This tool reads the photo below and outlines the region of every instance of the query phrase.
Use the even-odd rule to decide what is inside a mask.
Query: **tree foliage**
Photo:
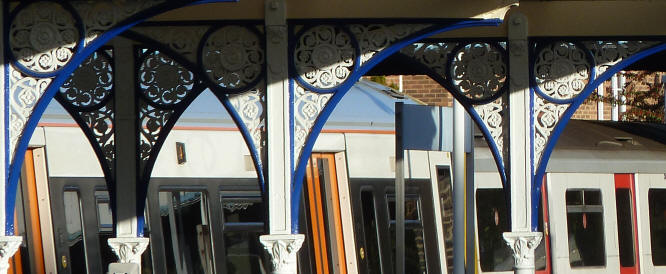
[[[654,123],[664,123],[664,83],[655,78],[660,75],[647,71],[631,71],[625,73],[626,81],[624,92],[626,99],[624,103],[627,107],[625,112],[620,114],[620,119],[624,121],[649,122]],[[606,92],[604,96],[600,96],[595,93],[587,99],[595,102],[600,101],[611,104],[623,104],[620,99],[614,99],[611,92]]]

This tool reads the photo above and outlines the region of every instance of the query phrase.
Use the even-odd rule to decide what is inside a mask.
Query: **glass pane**
[[[504,194],[503,189],[478,189],[476,194],[477,220],[479,244],[480,263],[482,271],[512,271],[514,262],[511,250],[505,242],[502,235],[508,228],[507,207]]]
[[[112,213],[110,206],[108,192],[106,191],[95,191],[96,200],[97,202],[98,220],[99,232],[106,231],[112,231],[113,228]]]
[[[372,191],[368,190],[361,191],[361,199],[363,214],[363,223],[365,246],[360,248],[359,255],[361,260],[366,260],[368,269],[368,273],[381,273],[379,249],[378,244],[378,234],[375,213],[374,197]]]
[[[405,224],[405,273],[412,274],[416,274],[427,273],[427,268],[425,252],[425,246],[422,223],[419,218],[419,214],[414,213],[420,211],[418,201],[412,197],[409,198],[406,198],[405,205],[405,213],[406,217]],[[392,259],[395,259],[395,220],[391,220],[390,229],[391,241]],[[393,216],[395,216],[395,202],[389,197],[389,207],[394,211]]]
[[[593,266],[605,266],[605,254],[603,212],[601,206],[601,192],[598,190],[567,190],[567,219],[568,232],[569,254],[570,265],[574,267]],[[574,196],[578,197],[582,196],[582,205],[568,205],[573,204],[568,198]],[[571,195],[570,192],[577,192],[580,194]]]
[[[269,269],[265,265],[263,246],[258,241],[260,235],[265,234],[262,232],[251,232],[235,231],[233,232],[225,232],[224,236],[227,262],[226,263],[227,273],[232,274],[238,274],[253,273],[251,274],[269,273]]]
[[[167,268],[167,273],[212,273],[212,262],[210,244],[210,235],[208,231],[208,226],[205,225],[206,207],[202,192],[191,192],[175,191],[173,192],[160,192],[159,199],[163,232],[163,237],[165,241]]]
[[[451,178],[450,167],[438,167],[437,171],[437,175],[439,199],[441,210],[441,215],[443,227],[447,268],[448,273],[453,273],[453,200]]]
[[[86,261],[81,218],[81,211],[78,191],[64,191],[63,196],[65,213],[67,236],[67,241],[69,248],[70,257],[68,261],[72,273],[86,273]]]
[[[259,236],[264,234],[264,225],[263,220],[264,208],[260,197],[223,197],[221,193],[221,199],[224,215],[224,241],[226,253],[226,265],[227,273],[231,274],[236,273],[269,273],[266,255],[259,241]]]
[[[616,204],[619,248],[620,262],[622,267],[630,267],[635,265],[634,244],[632,213],[633,213],[633,207],[630,189],[616,189]]]
[[[260,223],[263,225],[264,216],[263,204],[259,197],[244,198],[222,198],[222,204],[224,212],[224,216],[225,224],[234,223]]]
[[[410,223],[409,221],[420,221],[420,215],[418,201],[418,197],[413,195],[406,195],[405,200],[405,222]],[[395,221],[396,205],[395,201],[395,197],[392,195],[388,197],[389,216],[393,224]]]
[[[652,260],[654,265],[666,265],[666,189],[650,189],[648,192],[649,212],[650,220],[650,234],[651,242]]]

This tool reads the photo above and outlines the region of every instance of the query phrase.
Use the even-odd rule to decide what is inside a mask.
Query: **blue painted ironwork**
[[[659,52],[666,50],[666,43],[662,43],[627,56],[617,56],[617,63],[608,68],[596,78],[592,77],[582,90],[570,103],[555,126],[539,159],[532,159],[532,166],[536,167],[532,181],[532,230],[537,232],[538,226],[538,215],[541,205],[541,189],[543,182],[543,178],[549,158],[558,140],[566,125],[576,111],[584,101],[600,84],[609,79],[615,74],[632,64],[642,59]],[[534,86],[536,82],[531,82],[533,93],[536,93]],[[592,71],[594,67],[602,64],[593,64]],[[533,143],[532,152],[536,151]],[[532,65],[536,62],[532,61]],[[536,127],[532,126],[532,130]],[[533,116],[535,111],[532,111]]]
[[[470,43],[466,42],[455,46],[455,50],[451,50],[444,59],[439,62],[444,61],[444,65],[440,63],[426,64],[422,61],[409,56],[405,53],[400,53],[402,61],[416,67],[450,92],[450,93],[465,109],[482,132],[485,139],[491,151],[500,175],[505,192],[508,195],[510,187],[507,180],[504,160],[506,145],[501,149],[488,127],[478,112],[474,107],[488,104],[500,98],[504,99],[505,104],[507,99],[503,98],[506,93],[507,87],[506,83],[487,98],[483,98],[474,100],[464,95],[453,81],[452,73],[450,64],[453,58],[452,53],[456,52],[467,45],[479,43],[475,42]],[[504,60],[509,60],[506,51],[496,43],[494,47],[504,54]],[[436,69],[443,66],[442,72]],[[425,44],[421,47],[426,47],[430,44]],[[502,112],[506,108],[502,107]],[[505,133],[502,137],[507,137]]]
[[[50,77],[54,77],[49,85],[40,96],[38,101],[32,110],[30,116],[24,124],[15,147],[8,147],[7,166],[8,172],[7,176],[5,210],[6,221],[5,228],[6,232],[12,232],[14,228],[14,217],[15,195],[25,152],[32,134],[44,110],[61,86],[67,79],[71,73],[94,52],[111,39],[135,25],[151,17],[183,6],[217,2],[231,2],[227,0],[214,0],[196,1],[177,0],[165,2],[137,12],[120,21],[113,24],[85,46],[76,48],[76,52]],[[10,64],[17,61],[10,50],[12,45],[9,33],[5,32],[5,55]],[[48,2],[63,6],[76,20],[75,24],[81,24],[80,17],[74,9],[65,2]],[[12,13],[14,15],[33,4],[42,2],[27,2],[23,6],[19,5]],[[5,65],[7,83],[6,94],[10,94],[9,85],[9,68]],[[5,3],[3,12],[7,14],[10,6]],[[10,136],[9,127],[5,126],[6,136]],[[35,76],[43,76],[51,74],[36,73]],[[9,125],[9,121],[5,120],[6,125]],[[32,74],[29,69],[26,74]],[[5,22],[6,27],[11,25]],[[8,96],[6,101],[9,106]],[[82,40],[85,35],[81,35]],[[8,140],[7,144],[12,143]]]
[[[484,26],[498,26],[502,21],[498,19],[492,19],[490,20],[483,20],[463,21],[452,23],[448,25],[438,25],[430,27],[424,29],[397,41],[384,49],[378,52],[352,73],[348,77],[348,79],[340,83],[333,89],[329,89],[323,90],[320,88],[314,92],[332,92],[333,94],[317,118],[308,135],[300,154],[295,157],[292,154],[292,159],[297,162],[295,170],[292,179],[292,193],[291,197],[292,221],[292,233],[298,233],[299,222],[298,218],[300,209],[300,201],[305,170],[308,160],[315,142],[324,124],[337,104],[340,100],[350,88],[352,84],[373,67],[383,60],[406,46],[429,36],[447,31],[469,27]],[[294,81],[298,81],[297,71],[293,66],[293,61],[290,77]],[[295,45],[292,41],[290,48],[290,52],[294,52]],[[292,84],[290,88],[290,93],[293,94],[295,88]],[[294,120],[293,109],[291,112],[291,121]]]

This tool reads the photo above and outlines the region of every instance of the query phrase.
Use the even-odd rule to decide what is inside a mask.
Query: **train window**
[[[363,215],[363,227],[365,242],[365,248],[360,249],[358,253],[361,261],[366,260],[368,268],[368,273],[381,273],[380,259],[379,246],[377,230],[377,223],[375,213],[375,205],[373,193],[371,190],[363,190],[361,193],[361,200]]]
[[[212,262],[210,244],[210,235],[207,224],[207,207],[204,196],[202,192],[168,191],[159,192],[159,201],[163,235],[163,239],[165,239],[165,245],[167,268],[167,273],[210,273],[212,270]]]
[[[420,204],[417,195],[406,195],[405,200],[405,267],[406,273],[426,273],[427,271],[425,251],[425,245],[423,231],[423,226],[421,221]],[[387,196],[390,220],[390,234],[395,236],[395,208],[396,204],[394,195]],[[392,258],[395,258],[395,237],[391,237]]]
[[[650,220],[650,233],[652,257],[653,264],[661,266],[666,265],[666,189],[650,189],[648,192],[649,214]]]
[[[503,238],[503,233],[508,229],[507,208],[503,189],[477,189],[476,196],[476,201],[484,201],[476,203],[477,209],[477,218],[479,245],[480,265],[483,272],[510,271],[513,269],[514,262],[512,250],[508,246]]]
[[[440,202],[442,223],[444,232],[445,253],[448,273],[453,273],[453,201],[450,166],[439,166],[437,169],[438,192]]]
[[[260,197],[226,197],[221,193],[221,199],[224,215],[224,241],[227,261],[226,262],[227,273],[267,273],[267,268],[264,263],[265,259],[263,247],[258,240],[260,235],[264,234],[263,204]]]
[[[95,195],[97,204],[98,216],[98,226],[100,232],[105,232],[112,231],[113,229],[112,214],[109,202],[109,197],[107,191],[95,191]]]
[[[70,267],[72,273],[86,273],[86,263],[85,248],[83,237],[83,230],[81,218],[81,211],[79,195],[78,191],[65,191],[63,194],[64,208],[67,234],[66,234],[70,257],[68,258],[78,258],[76,259],[70,259],[67,265]]]
[[[632,215],[633,209],[630,189],[624,188],[616,188],[616,207],[617,217],[619,248],[620,263],[622,267],[630,267],[635,265],[634,243]]]
[[[108,272],[108,265],[117,261],[117,257],[109,247],[108,249],[108,239],[114,237],[113,232],[113,225],[108,192],[103,190],[98,190],[94,192],[97,211],[98,230],[99,232],[98,236],[102,265],[104,272]]]
[[[567,190],[566,195],[568,236],[569,250],[569,259],[571,267],[598,266],[605,266],[605,255],[603,210],[601,200],[601,190],[577,189],[575,190]]]

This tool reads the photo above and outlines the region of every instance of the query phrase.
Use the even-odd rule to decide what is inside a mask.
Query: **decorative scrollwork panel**
[[[164,108],[171,108],[182,101],[191,92],[195,82],[194,74],[178,63],[169,57],[156,51],[154,51],[144,55],[142,59],[138,74],[139,87],[144,98],[153,104],[158,105]]]
[[[560,120],[563,114],[569,106],[568,104],[557,104],[547,101],[547,100],[537,96],[535,99],[534,110],[534,125],[535,129],[534,136],[534,157],[535,161],[539,162],[542,155],[551,135],[553,130]]]
[[[10,51],[18,64],[33,73],[53,73],[67,64],[74,55],[83,31],[82,27],[71,10],[66,9],[61,3],[41,1],[19,6],[13,13],[9,30],[9,37]]]
[[[294,154],[297,160],[298,159],[314,124],[330,98],[332,97],[332,94],[321,94],[309,91],[296,84],[294,94]]]
[[[378,24],[362,25],[359,24],[355,25],[350,25],[349,27],[351,31],[357,38],[361,53],[361,64],[365,63],[373,57],[377,53],[387,48],[400,40],[431,26],[430,24],[398,24],[392,25]]]
[[[443,79],[449,79],[449,72],[447,69],[448,62],[451,54],[458,44],[456,43],[416,43],[402,49],[400,53],[411,58],[415,61],[424,65],[429,68]]]
[[[536,58],[534,65],[534,75],[537,86],[537,90],[541,92],[551,100],[569,100],[574,98],[580,94],[591,79],[591,65],[586,50],[576,44],[567,42],[556,42],[547,44],[537,51]]]
[[[508,73],[507,62],[504,57],[504,53],[499,48],[488,43],[472,43],[458,48],[453,54],[452,58],[449,64],[450,68],[450,78],[458,93],[473,101],[480,101],[491,100],[500,95],[508,79],[507,75]]]
[[[265,137],[266,121],[265,113],[266,105],[266,97],[265,84],[261,81],[257,86],[257,87],[247,92],[239,94],[228,95],[229,101],[244,124],[247,129],[260,157],[257,159],[261,162],[265,153],[266,141]]]
[[[356,59],[358,55],[358,51],[352,34],[342,27],[331,25],[320,25],[305,30],[299,35],[293,54],[293,61],[300,78],[305,84],[317,89],[329,89],[333,88],[347,80],[354,70],[356,65]]]
[[[259,81],[263,71],[265,55],[263,47],[263,40],[259,35],[258,31],[253,31],[248,28],[239,26],[224,26],[210,31],[207,35],[201,51],[200,62],[209,80],[220,88],[226,91],[236,91],[243,90],[254,85]]]
[[[144,100],[139,101],[139,113],[140,141],[139,148],[141,163],[142,167],[148,161],[152,153],[152,149],[169,119],[174,112],[173,110],[157,108],[149,104]]]
[[[22,134],[26,124],[31,116],[38,101],[47,88],[51,84],[52,78],[40,78],[30,77],[20,72],[12,66],[9,66],[9,72],[10,76],[9,81],[9,106],[10,110],[9,125],[9,141],[10,161],[13,159],[18,141]]]
[[[148,162],[158,151],[152,150],[157,144],[159,138],[169,130],[168,125],[170,119],[175,116],[179,116],[185,108],[185,103],[189,103],[198,92],[195,87],[198,82],[194,74],[183,66],[166,55],[157,51],[147,51],[139,58],[137,73],[139,96],[137,102],[139,125],[138,131],[139,135],[139,149],[141,169],[143,173],[147,172],[146,168],[151,169]],[[142,178],[148,174],[141,174]]]
[[[599,75],[604,72],[610,67],[616,64],[626,58],[647,48],[657,45],[660,41],[586,41],[582,43],[588,51],[589,50],[594,58],[595,64]]]
[[[497,148],[502,157],[501,161],[504,161],[508,159],[508,146],[504,146],[508,143],[508,130],[505,115],[508,108],[508,100],[506,100],[505,96],[503,96],[494,101],[486,104],[474,106],[474,109],[477,113],[483,122],[483,124],[490,134],[490,136],[494,141]]]
[[[72,5],[82,20],[85,27],[85,44],[87,45],[106,31],[120,22],[140,12],[163,3],[167,0],[131,0],[129,1],[78,1],[72,2]]]
[[[114,137],[114,132],[112,127],[114,119],[114,107],[113,100],[109,100],[107,104],[99,109],[87,112],[83,112],[79,113],[80,117],[92,134],[92,135],[97,141],[97,143],[103,155],[107,165],[112,174],[114,167],[115,152]]]
[[[104,158],[99,160],[107,163],[102,167],[111,173],[114,167],[115,150],[113,124],[114,124],[113,73],[112,59],[109,51],[102,50],[94,53],[88,58],[75,70],[67,81],[61,86],[56,98],[75,118],[94,146],[96,145]]]
[[[181,55],[193,64],[197,63],[197,57],[199,45],[209,27],[207,26],[152,26],[148,27],[135,27],[130,30],[147,37],[162,44]]]
[[[63,83],[59,92],[63,97],[64,101],[73,108],[82,109],[98,108],[112,96],[113,80],[113,71],[111,58],[107,52],[99,51],[94,53],[88,58],[75,70],[67,81]]]

